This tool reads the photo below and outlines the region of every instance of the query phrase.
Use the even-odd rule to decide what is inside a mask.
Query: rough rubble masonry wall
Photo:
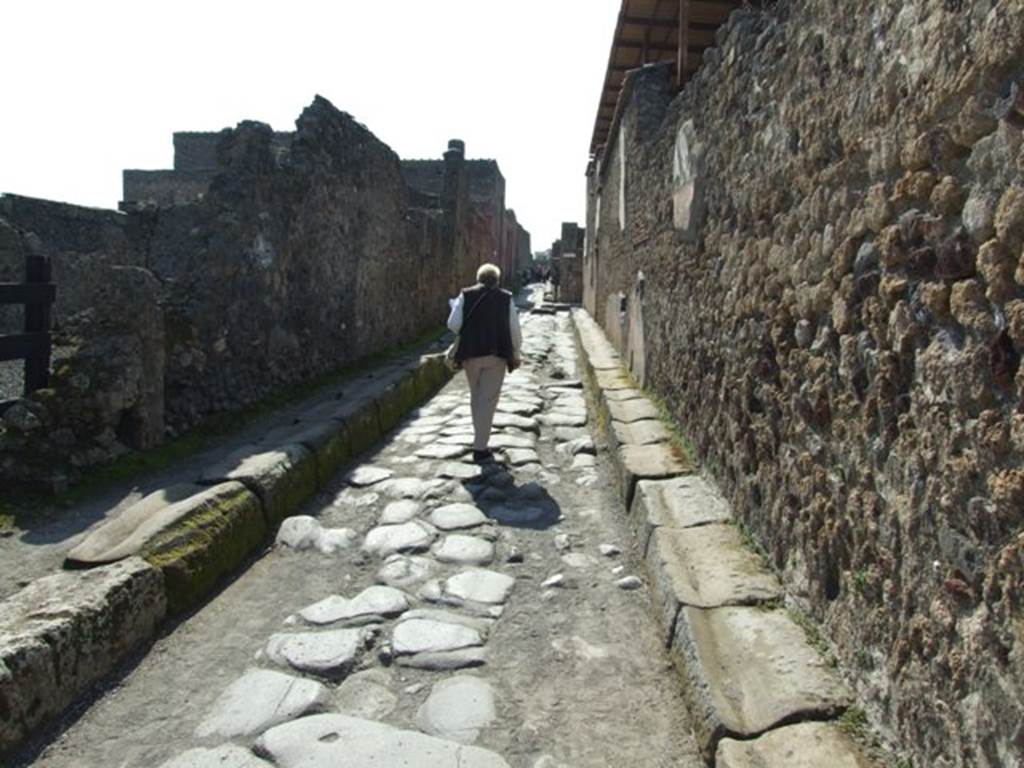
[[[412,208],[397,155],[365,128],[320,97],[300,115],[290,149],[283,152],[268,125],[246,122],[220,136],[216,174],[202,199],[185,205],[116,213],[6,196],[0,202],[0,261],[20,264],[28,248],[53,255],[59,289],[56,310],[62,352],[54,367],[53,385],[19,407],[0,426],[0,476],[17,479],[103,463],[129,448],[148,447],[163,438],[165,424],[172,433],[187,429],[213,413],[235,410],[279,388],[297,385],[356,360],[404,343],[441,324],[457,285],[451,249],[445,247],[443,212]]]
[[[736,11],[685,91],[672,98],[666,70],[652,67],[632,73],[607,150],[589,178],[588,247],[584,274],[587,307],[668,404],[799,601],[822,621],[872,713],[925,766],[1008,766],[1024,762],[1024,377],[1020,364],[1024,341],[1024,7],[1018,0],[791,0],[763,13]]]

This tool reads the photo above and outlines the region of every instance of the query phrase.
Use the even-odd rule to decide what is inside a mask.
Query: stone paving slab
[[[399,656],[395,662],[400,666],[408,667],[432,671],[450,671],[482,666],[486,663],[487,653],[484,647],[469,647],[446,652],[428,652]]]
[[[720,741],[716,751],[715,768],[772,768],[776,766],[790,768],[876,768],[876,764],[866,756],[853,740],[837,726],[830,723],[808,722],[779,728],[751,741],[740,741],[726,738]]]
[[[631,379],[620,370],[602,370],[600,369],[593,372],[594,379],[599,389],[603,391],[612,390],[635,390],[635,385]]]
[[[270,759],[279,768],[367,768],[371,766],[394,768],[508,768],[508,764],[498,755],[491,751],[438,738],[413,731],[406,731],[374,721],[333,714],[321,714],[307,717],[273,728],[261,736],[254,747],[257,753]]]
[[[639,481],[651,479],[662,479],[692,472],[692,466],[677,457],[668,444],[661,443],[650,445],[624,445],[617,450],[618,462],[621,474],[623,496],[627,508],[630,506],[636,485]]]
[[[709,608],[730,605],[749,605],[783,597],[783,591],[777,579],[761,562],[758,556],[744,546],[735,526],[724,524],[711,525],[682,529],[660,528],[655,531],[648,548],[646,561],[656,605],[660,606],[663,626],[668,630],[672,628],[679,610],[682,605]]]
[[[149,494],[114,517],[93,528],[84,540],[69,552],[65,562],[74,566],[89,566],[114,562],[140,553],[153,536],[195,514],[202,514],[217,506],[224,496],[234,496],[242,486],[238,483],[227,483],[208,488],[191,483],[180,483]]]
[[[371,530],[367,535],[363,544],[364,551],[384,557],[397,553],[426,551],[434,539],[436,534],[418,522],[413,521],[402,524],[380,526]]]
[[[457,565],[475,565],[479,566],[488,565],[493,561],[495,554],[494,543],[471,535],[452,534],[445,537],[433,552],[434,556],[439,562]]]
[[[175,758],[162,764],[159,768],[272,768],[271,764],[257,757],[250,751],[232,744],[229,744],[210,749],[201,748],[189,750]]]
[[[467,647],[482,645],[484,641],[479,632],[462,624],[452,624],[429,619],[411,619],[398,623],[392,632],[392,648],[397,655],[452,651]]]
[[[601,394],[604,400],[609,402],[614,401],[628,401],[646,398],[644,394],[637,389],[626,388],[622,389],[605,389]]]
[[[611,400],[605,403],[613,421],[628,423],[637,422],[643,420],[658,420],[660,416],[658,409],[647,398],[641,399],[619,400]]]
[[[733,519],[729,505],[716,489],[699,475],[687,475],[680,477],[662,480],[643,480],[638,482],[630,510],[630,514],[642,551],[646,551],[651,536],[658,527],[685,528],[713,523],[727,522]]]
[[[425,733],[465,744],[475,743],[481,729],[486,727],[497,717],[493,691],[489,683],[481,678],[467,675],[459,675],[436,683],[427,699],[419,708],[416,715],[416,725]]]
[[[660,420],[648,419],[643,419],[629,423],[612,420],[611,425],[611,433],[617,446],[626,444],[641,445],[669,442],[672,435]],[[642,401],[628,401],[629,403]]]
[[[836,715],[852,703],[848,690],[807,641],[802,629],[781,609],[770,610],[754,607],[727,607],[708,609],[685,607],[679,613],[671,649],[684,676],[698,742],[707,756],[712,755],[720,738],[727,736],[750,738],[793,718],[820,718]]]
[[[0,731],[0,755],[10,749],[42,722],[59,714],[93,684],[110,672],[140,644],[151,640],[167,611],[161,572],[136,556],[119,562],[85,571],[65,572],[38,579],[0,604]]]
[[[311,712],[319,711],[326,707],[330,698],[329,690],[321,683],[270,670],[250,669],[223,692],[194,732],[199,739],[214,736],[229,738],[258,734],[271,727]]]
[[[230,480],[238,480],[255,492],[262,502],[268,526],[274,527],[289,514],[304,500],[313,494],[317,487],[317,470],[315,456],[301,444],[283,445],[276,450],[266,451],[253,446],[245,446],[231,453],[215,465],[204,470],[198,479],[201,484],[209,485]]]
[[[332,555],[354,546],[358,536],[354,530],[347,528],[324,528],[317,518],[306,515],[299,515],[285,518],[275,538],[275,543],[297,550],[315,550],[325,555]]]
[[[264,651],[268,659],[275,664],[293,668],[301,672],[334,679],[342,677],[352,670],[364,643],[364,633],[357,629],[341,629],[332,631],[273,634],[269,639]]]
[[[366,588],[354,598],[347,599],[339,595],[331,595],[301,610],[299,614],[306,622],[322,625],[342,621],[354,623],[370,623],[386,618],[392,618],[408,611],[409,603],[405,594],[397,588],[387,586],[375,585]]]

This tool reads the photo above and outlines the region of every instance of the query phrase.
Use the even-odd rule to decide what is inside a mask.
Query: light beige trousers
[[[481,451],[486,449],[507,366],[505,359],[497,356],[485,356],[466,359],[463,365],[470,388],[472,418],[474,430],[474,441],[473,450]]]

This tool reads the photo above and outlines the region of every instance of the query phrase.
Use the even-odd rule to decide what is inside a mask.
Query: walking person
[[[501,275],[499,267],[489,263],[481,265],[477,272],[477,285],[463,289],[453,304],[447,323],[452,332],[461,334],[455,359],[463,365],[470,388],[472,418],[474,431],[473,460],[479,463],[494,459],[488,447],[489,436],[506,371],[512,372],[521,365],[522,336],[516,308],[511,293],[498,287]]]

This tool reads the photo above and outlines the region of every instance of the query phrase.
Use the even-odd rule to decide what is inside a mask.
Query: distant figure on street
[[[473,460],[479,463],[494,459],[488,447],[489,436],[506,371],[512,372],[521,365],[522,336],[517,311],[510,292],[497,288],[501,275],[499,267],[489,263],[481,266],[477,272],[477,285],[463,289],[452,305],[447,324],[452,331],[461,334],[456,359],[463,365],[470,388],[472,418],[474,431]]]

